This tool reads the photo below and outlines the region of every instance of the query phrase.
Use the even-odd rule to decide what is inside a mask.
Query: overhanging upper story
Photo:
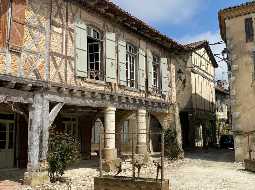
[[[107,99],[115,104],[122,103],[127,107],[134,105],[158,109],[162,108],[166,110],[168,105],[175,101],[175,68],[171,60],[175,52],[184,51],[183,46],[168,38],[139,20],[133,17],[112,3],[105,0],[95,1],[33,0],[1,0],[0,59],[0,72],[1,86],[30,91],[40,88],[43,88],[54,94],[70,97],[74,95],[83,96],[108,104]],[[72,99],[67,99],[72,103]]]

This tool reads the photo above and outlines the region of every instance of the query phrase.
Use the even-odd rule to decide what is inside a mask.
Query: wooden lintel
[[[14,81],[3,81],[1,82],[1,86],[2,86],[6,88],[12,89],[15,88],[16,82]]]
[[[0,103],[14,102],[19,103],[25,103],[25,104],[29,103],[33,103],[33,94],[31,92],[27,92],[21,91],[14,89],[10,89],[2,87],[0,87],[0,93],[1,91],[0,99]]]

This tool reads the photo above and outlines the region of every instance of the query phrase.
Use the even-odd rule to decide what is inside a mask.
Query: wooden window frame
[[[88,59],[87,63],[88,79],[93,80],[100,81],[104,81],[104,74],[103,55],[103,45],[102,36],[103,36],[101,31],[94,27],[89,25],[90,26],[87,26],[88,35],[87,36],[87,55],[88,53],[87,61]],[[98,52],[93,51],[92,54],[90,51],[90,45],[98,45]],[[90,68],[90,64],[94,64],[94,68],[96,68],[96,62],[98,62],[99,66],[98,70],[91,70]],[[91,53],[92,55],[93,53],[94,59],[93,63],[90,59],[90,55]],[[99,57],[98,61],[95,61],[95,56],[96,54],[100,54],[97,56]],[[95,41],[96,42],[90,43],[89,44],[89,39],[91,39]]]
[[[153,67],[153,91],[158,94],[160,94],[161,88],[161,79],[160,64],[161,64],[160,57],[156,55],[153,55],[152,65]]]
[[[126,46],[126,72],[127,86],[131,88],[137,88],[137,77],[138,59],[138,48],[130,43],[127,43]],[[133,72],[133,76],[131,79],[132,74]],[[131,69],[132,68],[134,69]]]

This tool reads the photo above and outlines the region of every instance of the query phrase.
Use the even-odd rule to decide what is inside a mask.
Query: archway
[[[162,127],[159,121],[155,116],[151,115],[150,116],[149,130],[150,132],[149,138],[150,144],[150,151],[153,152],[160,152],[161,150],[161,137],[160,133],[162,132]]]

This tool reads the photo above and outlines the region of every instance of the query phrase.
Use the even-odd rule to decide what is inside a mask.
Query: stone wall
[[[237,161],[241,161],[248,157],[247,143],[248,141],[247,136],[243,133],[255,130],[254,123],[255,106],[255,102],[254,69],[254,60],[252,52],[254,51],[254,42],[246,43],[245,33],[245,29],[244,20],[249,17],[254,17],[254,15],[245,15],[243,16],[235,17],[226,21],[226,27],[227,47],[230,51],[231,69],[231,74],[229,75],[230,87],[230,97],[232,117],[232,128],[235,135],[235,157]]]
[[[169,190],[169,181],[167,180],[163,181],[162,187],[160,179],[157,183],[155,180],[145,179],[136,179],[135,181],[130,178],[126,178],[122,177],[118,178],[106,177],[102,177],[104,178],[94,178],[94,189],[97,190],[142,190],[146,189],[147,190]]]

